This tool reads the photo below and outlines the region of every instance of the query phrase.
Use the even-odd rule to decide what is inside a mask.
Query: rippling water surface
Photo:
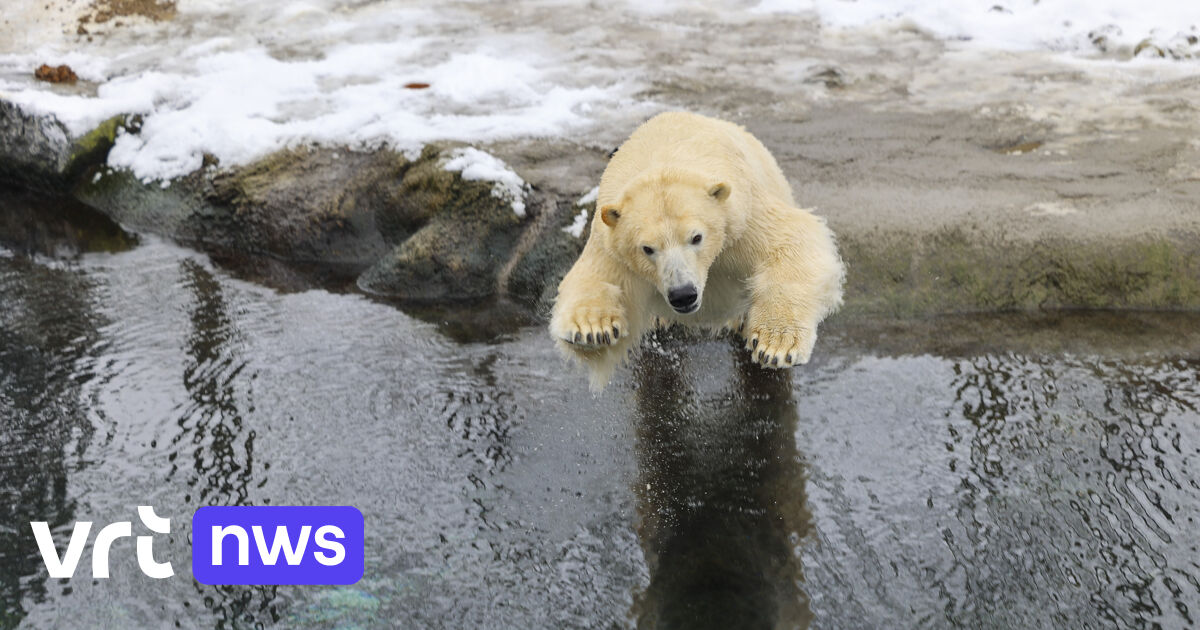
[[[1200,469],[1200,318],[1184,315],[1092,315],[956,319],[898,324],[833,322],[813,364],[787,373],[764,373],[743,363],[728,341],[657,339],[603,396],[591,397],[581,374],[565,368],[537,326],[466,338],[427,313],[418,318],[358,295],[315,290],[285,294],[237,279],[186,249],[102,227],[17,229],[8,221],[0,254],[0,627],[347,627],[942,628],[1180,627],[1194,623],[1200,601]],[[198,506],[351,503],[367,516],[366,576],[350,587],[206,587],[191,580],[188,522]],[[129,538],[114,546],[112,579],[91,580],[89,551],[72,581],[47,579],[28,522],[47,519],[61,542],[77,520],[134,520],[139,503],[172,517],[172,534],[155,543],[159,560],[172,560],[177,576],[153,581],[137,571]]]

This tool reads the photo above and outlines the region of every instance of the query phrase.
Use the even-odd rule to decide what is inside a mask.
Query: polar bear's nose
[[[691,284],[670,288],[667,295],[668,301],[675,310],[681,312],[690,312],[697,302],[698,294],[695,286]]]

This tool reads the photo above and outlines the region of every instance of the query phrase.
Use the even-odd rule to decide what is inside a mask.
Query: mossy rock
[[[68,194],[86,171],[103,163],[115,141],[118,129],[125,124],[126,116],[115,116],[103,122],[91,131],[78,138],[73,137],[66,127],[54,116],[30,114],[11,102],[0,99],[0,181],[26,189],[62,195]]]
[[[297,262],[317,262],[366,267],[386,252],[388,246],[378,226],[378,217],[394,204],[399,182],[411,163],[402,155],[391,151],[358,151],[324,148],[298,148],[278,152],[245,167],[213,171],[205,197],[207,203],[228,213],[229,224],[237,229],[221,238],[236,250]]]
[[[1032,241],[1018,241],[984,233],[955,229],[925,235],[892,233],[840,234],[839,243],[848,271],[844,313],[905,317],[968,312],[1073,309],[1195,310],[1200,307],[1200,234],[1150,235],[1104,240],[1049,238]]]
[[[359,284],[369,292],[408,300],[429,301],[469,300],[496,295],[499,273],[508,264],[539,206],[532,204],[529,218],[515,215],[510,200],[495,196],[492,182],[468,181],[444,168],[444,146],[428,146],[415,161],[388,149],[365,151],[305,147],[282,150],[244,167],[222,168],[213,160],[192,174],[166,182],[137,180],[130,172],[95,166],[85,173],[76,196],[131,229],[157,233],[226,258],[262,257],[274,262],[335,267],[340,275],[361,276]]]
[[[521,218],[512,210],[511,201],[494,195],[492,182],[464,180],[459,174],[444,169],[445,146],[426,146],[417,161],[410,166],[391,197],[395,201],[379,217],[380,230],[388,240],[397,243],[393,250],[360,276],[358,284],[364,291],[405,300],[434,301],[484,298],[497,294],[498,274],[512,257],[523,232],[531,224],[535,211]]]
[[[554,215],[545,222],[541,232],[525,254],[514,266],[508,277],[507,292],[512,299],[530,308],[539,318],[548,320],[558,284],[580,255],[589,235],[590,223],[595,207],[594,202],[581,207],[569,199],[561,199],[553,207]],[[566,232],[565,228],[572,225],[581,212],[585,213],[589,220],[580,237],[576,237]]]
[[[390,249],[376,223],[377,214],[393,204],[400,179],[410,163],[403,155],[389,151],[361,152],[323,148],[299,148],[280,151],[244,167],[221,169],[211,160],[200,170],[168,182],[138,180],[131,172],[103,167],[90,170],[76,191],[77,197],[132,229],[156,233],[223,256],[254,256],[292,263],[333,265],[357,275]]]
[[[142,182],[129,171],[104,167],[93,167],[85,172],[74,192],[75,198],[98,210],[127,229],[160,235],[185,243],[199,243],[204,232],[193,220],[194,215],[210,215],[216,212],[203,199],[204,183],[198,174],[175,180],[165,187],[159,182]]]

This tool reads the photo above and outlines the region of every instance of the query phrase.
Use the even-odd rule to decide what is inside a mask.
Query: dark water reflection
[[[59,539],[71,530],[77,517],[77,499],[68,489],[68,476],[84,464],[98,427],[88,416],[92,402],[82,385],[97,378],[95,356],[106,351],[101,329],[107,322],[92,302],[93,279],[66,262],[88,252],[121,252],[136,245],[137,238],[76,202],[65,199],[46,199],[0,188],[0,387],[0,628],[15,627],[25,615],[25,599],[40,601],[71,589],[46,581],[40,554],[28,535],[29,521],[45,520]]]
[[[734,368],[735,380],[713,393],[699,391],[689,379],[691,359],[678,342],[661,351],[646,352],[636,369],[639,533],[650,574],[650,585],[640,594],[634,610],[639,628],[807,628],[811,615],[801,585],[803,574],[799,559],[800,541],[809,535],[810,520],[804,492],[805,473],[793,440],[798,421],[788,372],[762,371],[738,353]]]
[[[758,371],[724,340],[683,341],[663,336],[599,398],[588,395],[583,375],[564,367],[538,327],[466,336],[486,310],[448,326],[436,312],[415,317],[363,296],[314,290],[282,293],[237,279],[193,253],[147,237],[135,247],[93,247],[70,219],[51,230],[29,212],[19,217],[25,236],[0,247],[0,627],[369,628],[779,628],[1174,628],[1192,625],[1200,602],[1200,410],[1200,317],[1183,314],[1074,314],[831,324],[813,364],[787,373]],[[367,517],[367,576],[350,587],[206,587],[191,579],[188,520],[198,506],[351,503]],[[131,540],[114,545],[111,579],[91,580],[88,551],[74,580],[47,580],[27,522],[48,519],[60,544],[76,520],[127,521],[146,502],[172,519],[172,533],[156,543],[154,553],[175,566],[176,577],[152,582],[137,572]]]
[[[93,377],[86,360],[98,340],[97,317],[89,302],[87,278],[72,270],[42,267],[27,260],[0,259],[0,410],[0,628],[14,627],[24,615],[23,596],[41,600],[58,587],[46,583],[40,554],[27,535],[29,520],[46,520],[57,535],[70,530],[76,518],[76,499],[67,489],[68,474],[80,465],[95,428],[87,419],[86,402],[81,395],[80,383]]]
[[[246,366],[238,345],[238,331],[228,312],[228,307],[219,283],[211,271],[190,260],[181,264],[181,286],[192,294],[193,303],[189,308],[190,329],[185,339],[184,352],[187,358],[182,375],[182,383],[188,394],[188,402],[178,410],[178,432],[171,440],[171,468],[168,478],[180,472],[181,462],[192,492],[184,500],[202,505],[242,505],[248,502],[248,487],[255,482],[254,430],[246,425],[242,410],[253,411],[253,372],[242,376]]]
[[[123,230],[115,223],[84,205],[68,197],[50,198],[9,189],[0,183],[0,244],[9,251],[27,256],[47,256],[59,259],[74,258],[85,252],[124,252],[138,243],[137,236]]]
[[[244,375],[247,363],[241,356],[239,334],[219,281],[211,271],[192,259],[180,263],[180,287],[192,294],[192,302],[188,309],[190,327],[184,345],[185,363],[181,380],[189,398],[177,411],[178,432],[170,441],[168,482],[177,474],[184,474],[189,491],[183,502],[199,505],[251,505],[249,488],[266,484],[265,462],[257,470],[254,455],[255,430],[244,420],[244,414],[253,413],[253,383],[257,375],[253,372]],[[274,586],[199,585],[195,587],[203,598],[203,604],[218,620],[216,628],[231,628],[262,621],[275,622],[281,618],[277,600],[278,588]]]

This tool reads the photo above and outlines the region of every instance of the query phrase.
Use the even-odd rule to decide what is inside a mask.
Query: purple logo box
[[[351,506],[209,506],[198,509],[192,517],[192,571],[197,582],[213,585],[349,585],[361,580],[364,570],[364,518],[359,510]]]

